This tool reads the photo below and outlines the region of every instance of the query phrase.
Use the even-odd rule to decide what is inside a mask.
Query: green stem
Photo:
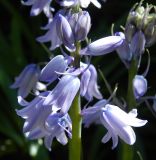
[[[127,100],[127,106],[129,107],[128,110],[132,109],[136,106],[136,102],[133,90],[133,80],[135,76],[137,73],[137,62],[134,58],[131,63],[131,65],[129,69],[128,78],[128,85]]]
[[[129,69],[128,76],[128,86],[127,97],[127,101],[128,111],[132,109],[136,106],[136,101],[134,96],[133,87],[133,80],[135,76],[137,73],[137,62],[134,58],[131,63],[131,65]],[[123,142],[121,147],[122,151],[122,154],[120,159],[123,160],[133,160],[134,158],[134,153],[135,155],[134,149],[133,147],[128,145],[124,143]]]
[[[134,148],[131,146],[123,142],[121,144],[121,154],[119,158],[119,160],[133,160],[134,158]]]
[[[70,110],[70,115],[72,122],[72,138],[69,144],[69,160],[80,160],[81,158],[81,132],[82,122],[82,118],[80,114],[81,113],[80,96],[80,92],[79,90],[74,100]],[[81,46],[79,42],[76,42],[76,51],[73,53],[74,57],[74,64],[75,68],[79,68],[80,66],[80,56],[79,52],[81,48]]]
[[[80,160],[81,158],[81,133],[82,119],[80,114],[81,110],[80,103],[80,93],[78,92],[73,102],[72,106],[70,110],[70,114],[72,121],[72,138],[69,144],[69,160]]]

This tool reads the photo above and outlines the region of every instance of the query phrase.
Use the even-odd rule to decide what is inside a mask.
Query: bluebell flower
[[[111,52],[115,50],[122,45],[124,37],[123,39],[123,36],[118,35],[116,36],[110,36],[103,38],[102,38],[91,43],[85,48],[81,51],[81,55],[86,55],[97,56],[104,55]]]
[[[82,8],[87,8],[91,2],[98,8],[101,8],[101,6],[99,2],[97,1],[99,0],[62,0],[64,1],[60,0],[55,0],[62,6],[67,7],[71,7],[76,5],[80,5]]]
[[[40,72],[40,71],[37,65],[35,64],[29,64],[31,65],[27,65],[18,77],[15,78],[15,82],[11,85],[11,88],[16,89],[14,88],[18,88],[18,96],[22,96],[24,98],[32,91],[30,90],[36,91],[36,89],[41,87],[39,83],[38,84],[38,79]]]
[[[57,79],[58,78],[58,74],[55,72],[64,72],[67,68],[70,60],[70,56],[69,58],[65,58],[63,55],[59,55],[57,56],[56,56],[49,61],[51,62],[48,62],[48,63],[41,71],[39,78],[39,80],[46,82],[51,82],[51,83]]]
[[[66,113],[67,113],[80,87],[80,81],[78,77],[70,75],[66,75],[64,76],[63,76],[53,90],[48,94],[43,103],[45,105],[52,105],[61,110],[61,112]]]
[[[148,87],[147,83],[147,80],[143,77],[145,76],[140,75],[136,75],[133,80],[133,90],[135,98],[138,99],[144,95],[147,91],[147,85]]]
[[[41,42],[46,42],[51,41],[51,45],[50,50],[52,50],[58,47],[63,44],[64,44],[66,48],[70,51],[74,51],[75,49],[75,44],[73,44],[77,41],[83,41],[86,37],[90,29],[91,24],[90,19],[88,12],[84,11],[80,11],[82,12],[72,14],[71,12],[64,10],[62,10],[58,12],[53,19],[53,20],[47,27],[49,30],[45,35],[37,38],[38,41]]]
[[[132,110],[128,113],[125,112],[118,107],[113,105],[107,104],[105,103],[109,102],[105,100],[101,100],[92,107],[87,108],[82,110],[83,122],[87,128],[91,123],[95,122],[94,123],[102,124],[108,131],[104,137],[102,138],[102,142],[105,143],[109,141],[112,137],[113,144],[112,149],[113,149],[117,146],[118,142],[118,136],[126,143],[130,145],[132,145],[135,143],[136,139],[135,133],[134,132],[131,126],[135,127],[139,127],[144,126],[147,122],[147,120],[143,120],[136,118],[137,114],[137,110],[135,109]],[[103,102],[103,107],[102,105]]]
[[[57,29],[58,25],[57,27],[58,16],[59,14],[63,14],[63,15],[65,14],[65,10],[61,10],[58,12],[59,13],[55,15],[52,21],[51,20],[49,24],[48,22],[48,25],[44,28],[48,30],[48,32],[44,35],[37,38],[37,42],[38,41],[42,43],[45,42],[49,42],[50,40],[51,44],[51,45],[49,49],[52,50],[53,50],[63,44],[62,43],[62,42],[59,37],[57,31]]]
[[[74,14],[70,14],[67,18],[68,21],[71,27],[72,31],[74,35],[75,41],[81,41],[85,40],[85,39],[87,36],[90,30],[91,26],[91,18],[88,12],[86,11],[81,11],[79,12]]]
[[[115,36],[120,35],[122,38],[123,36],[123,41],[121,45],[119,47],[118,46],[116,50],[118,54],[118,55],[123,63],[124,63],[127,68],[129,68],[131,59],[132,59],[132,51],[130,50],[130,46],[126,39],[125,40],[125,36],[124,33],[120,32],[118,32],[114,34],[117,35]]]
[[[96,97],[98,99],[102,99],[102,96],[99,90],[99,87],[97,83],[97,72],[95,67],[93,66],[95,65],[89,64],[90,65],[80,62],[80,68],[75,69],[75,67],[69,67],[69,68],[66,72],[62,73],[58,73],[57,71],[58,74],[74,76],[75,77],[79,77],[77,76],[81,75],[80,78],[80,94],[81,96],[86,98],[88,101],[92,101],[93,97]]]
[[[50,5],[52,1],[53,0],[26,0],[28,1],[22,0],[22,4],[30,6],[32,6],[30,14],[32,15],[30,16],[36,16],[38,15],[43,11],[48,18],[52,18],[52,15],[51,10],[52,10],[50,6]]]
[[[102,99],[102,96],[99,90],[99,88],[97,84],[97,72],[95,68],[91,63],[88,67],[88,69],[87,66],[88,65],[81,62],[81,67],[85,69],[86,67],[87,68],[83,73],[83,70],[82,72],[81,79],[81,83],[80,92],[81,96],[83,96],[89,101],[90,101],[94,98],[92,97],[96,97],[98,99]]]
[[[26,107],[20,110],[16,110],[17,114],[22,117],[25,121],[23,129],[23,131],[28,139],[34,140],[35,139],[44,138],[44,143],[47,149],[51,150],[51,147],[53,139],[56,137],[56,138],[61,144],[65,145],[68,141],[67,137],[65,133],[66,131],[68,135],[71,139],[71,133],[72,127],[71,120],[68,114],[63,114],[59,112],[56,111],[54,106],[48,105],[43,105],[43,102],[46,95],[47,97],[48,92],[43,92],[45,93],[42,93],[31,102],[28,102],[24,100],[20,97],[19,102],[22,105]]]

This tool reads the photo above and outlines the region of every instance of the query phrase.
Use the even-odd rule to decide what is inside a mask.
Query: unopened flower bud
[[[146,40],[145,41],[145,37],[141,30],[137,32],[136,32],[132,39],[130,45],[131,43],[130,48],[132,53],[134,57],[138,57],[144,52]]]
[[[144,95],[146,93],[147,89],[147,81],[144,77],[140,75],[136,75],[133,80],[133,89],[135,98],[138,99]]]
[[[145,49],[145,47],[149,47],[150,46],[154,43],[156,42],[156,10],[155,6],[146,4],[146,7],[142,6],[142,0],[140,3],[135,5],[136,6],[132,8],[128,16],[125,29],[125,38],[130,48],[131,54],[132,52],[132,57],[139,61],[140,56],[144,53]]]
[[[136,27],[132,24],[128,24],[126,28],[125,29],[125,34],[126,40],[130,43],[132,39],[132,38],[134,35],[136,31]]]
[[[85,11],[81,11],[83,12],[78,13],[78,20],[74,30],[75,32],[75,36],[76,40],[84,40],[86,37],[91,27],[91,19],[89,13]]]

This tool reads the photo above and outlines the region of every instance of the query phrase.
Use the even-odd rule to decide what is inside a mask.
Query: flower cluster
[[[37,38],[40,43],[51,42],[50,51],[60,47],[61,54],[54,57],[43,67],[38,64],[31,64],[25,67],[21,74],[17,77],[11,87],[18,89],[18,103],[24,107],[20,110],[16,110],[18,115],[25,119],[23,131],[28,139],[33,139],[44,138],[44,142],[47,149],[51,150],[52,142],[54,138],[63,145],[67,144],[68,138],[72,138],[72,120],[68,113],[77,94],[86,99],[89,103],[95,98],[99,100],[94,106],[82,109],[81,115],[83,119],[83,122],[86,128],[92,123],[101,124],[108,130],[107,134],[103,137],[102,142],[105,143],[112,138],[113,142],[113,149],[118,145],[118,135],[126,144],[133,145],[136,139],[135,134],[131,126],[136,127],[140,127],[146,124],[148,121],[136,118],[137,114],[137,109],[133,109],[128,113],[121,109],[121,106],[118,106],[109,100],[104,100],[99,88],[96,67],[88,61],[83,62],[81,57],[92,56],[99,56],[116,51],[124,64],[126,65],[127,69],[129,69],[134,60],[138,70],[141,59],[146,46],[152,45],[156,40],[156,15],[150,12],[152,7],[148,5],[146,9],[139,4],[136,9],[131,11],[126,24],[125,32],[118,32],[113,35],[92,42],[81,49],[81,42],[86,40],[91,27],[91,18],[88,12],[82,9],[88,7],[91,2],[98,8],[102,7],[97,0],[55,0],[62,8],[54,16],[52,12],[54,10],[51,6],[53,0],[29,0],[21,2],[25,5],[32,6],[31,11],[31,16],[37,16],[43,11],[48,19],[48,23],[43,29],[48,31],[45,34]],[[140,75],[136,73],[133,78],[132,87],[135,98],[138,100],[147,92],[147,81],[145,78],[146,74]],[[27,101],[26,98],[32,98],[33,95],[33,100]],[[149,66],[148,64],[146,73],[148,72]]]

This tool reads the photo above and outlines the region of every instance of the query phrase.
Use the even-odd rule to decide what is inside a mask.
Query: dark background
[[[27,64],[48,61],[48,54],[40,44],[35,41],[36,37],[45,33],[44,31],[40,30],[40,27],[46,24],[46,19],[43,14],[36,17],[30,17],[30,7],[22,6],[19,0],[0,0],[0,159],[2,160],[25,159],[23,160],[31,159],[38,160],[42,159],[47,160],[56,160],[67,159],[68,153],[67,146],[61,146],[58,142],[54,141],[52,148],[52,152],[47,151],[41,141],[29,141],[25,139],[22,132],[23,120],[16,115],[15,110],[21,107],[17,104],[16,91],[10,90],[9,86],[13,83],[14,79]],[[103,2],[101,11],[92,5],[87,9],[90,13],[92,18],[92,27],[89,36],[93,41],[99,38],[110,35],[111,27],[113,22],[115,25],[114,31],[120,31],[120,25],[125,25],[127,15],[133,4],[138,1],[133,0],[107,0],[104,4]],[[117,149],[111,150],[112,141],[111,141],[106,144],[101,144],[101,139],[106,132],[106,130],[101,126],[93,126],[88,129],[83,129],[82,135],[83,149],[83,154],[84,160],[103,160],[107,159],[112,160],[120,160],[123,153],[121,139]],[[148,120],[148,124],[141,128],[134,128],[138,139],[133,147],[134,156],[134,160],[138,160],[142,158],[144,160],[155,160],[156,146],[155,148],[156,140],[156,120],[145,104],[143,104],[138,109],[140,118]],[[96,65],[97,69],[100,68],[110,84],[113,88],[117,82],[118,83],[119,89],[117,93],[120,98],[125,97],[127,89],[127,71],[125,67],[121,62],[116,53],[116,52],[103,56],[92,58],[92,63]],[[150,70],[147,76],[148,84],[149,87],[147,95],[156,95],[156,45],[154,45],[150,48],[151,62]],[[101,77],[99,75],[99,84],[101,87],[101,91],[105,98],[109,97],[108,91]],[[141,74],[145,70],[147,62],[147,55],[144,55],[139,73]],[[36,155],[32,156],[31,152],[34,148],[38,150]],[[144,1],[156,5],[156,0],[152,0],[150,1]],[[52,53],[56,54],[59,52],[57,51]],[[129,152],[125,152],[128,157]]]

